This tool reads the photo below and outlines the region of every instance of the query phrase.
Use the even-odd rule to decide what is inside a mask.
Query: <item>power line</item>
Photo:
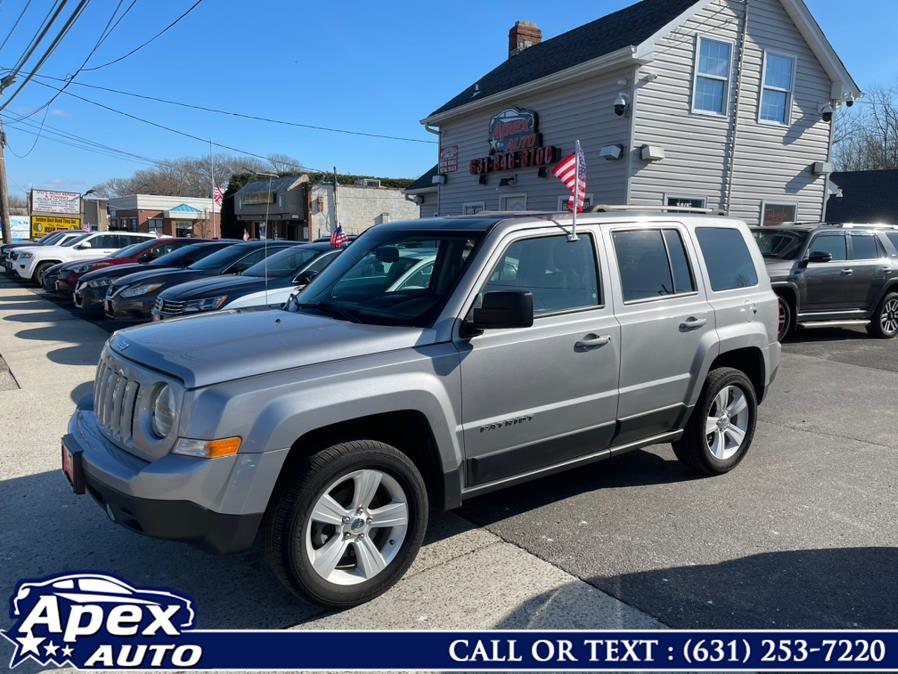
[[[32,0],[27,0],[27,1],[22,10],[15,21],[4,39],[0,45],[0,51],[4,48],[12,35],[15,31],[19,23],[27,11],[30,5]]]
[[[54,6],[48,13],[42,22],[41,27],[31,40],[23,55],[19,59],[11,70],[11,73],[0,81],[0,94],[5,86],[9,86],[15,77],[36,49],[59,15],[66,4],[67,0],[56,0]]]
[[[171,22],[164,28],[153,36],[127,53],[113,60],[103,64],[85,69],[87,71],[94,71],[112,65],[125,59],[132,55],[155,40],[173,27],[195,9],[203,0],[197,0],[188,9]]]
[[[191,109],[258,121],[301,128],[382,139],[429,144],[437,144],[437,141],[350,130],[296,122],[243,113],[168,99],[81,82],[73,82],[73,84],[84,87],[137,98]],[[40,78],[64,82],[65,78],[59,78],[48,75],[39,75]]]
[[[47,49],[44,54],[19,86],[0,106],[0,110],[5,109],[16,97],[34,76],[43,64],[49,57],[81,14],[89,0],[80,0],[79,4],[63,26],[59,33]]]

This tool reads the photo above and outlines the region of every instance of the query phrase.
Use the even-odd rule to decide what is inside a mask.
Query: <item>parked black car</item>
[[[329,242],[296,245],[280,251],[257,263],[239,276],[227,275],[200,279],[179,284],[160,293],[155,303],[152,313],[154,320],[221,309],[278,306],[282,305],[293,291],[305,285],[332,262],[343,249],[333,249]]]
[[[169,270],[185,268],[209,255],[239,241],[226,239],[214,241],[193,243],[161,256],[147,263],[134,263],[112,266],[86,273],[79,280],[73,293],[74,307],[87,311],[101,311],[108,287],[116,279],[140,271],[151,269],[155,271]]]
[[[779,339],[784,339],[799,325],[811,326],[822,323],[843,324],[865,324],[869,333],[875,337],[890,338],[898,336],[898,227],[875,225],[788,224],[772,227],[754,227],[753,231],[766,262],[773,287],[780,300]]]
[[[70,263],[62,262],[46,268],[40,275],[39,281],[43,290],[55,292],[56,282],[64,266]]]
[[[188,281],[226,274],[240,274],[269,255],[285,248],[297,245],[295,241],[276,240],[272,241],[262,240],[234,244],[216,252],[184,269],[147,269],[121,277],[108,286],[104,304],[104,310],[108,318],[120,320],[143,321],[150,319],[152,308],[159,293],[165,289]]]

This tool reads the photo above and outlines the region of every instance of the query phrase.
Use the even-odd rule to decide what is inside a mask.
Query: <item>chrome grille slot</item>
[[[181,301],[165,300],[161,297],[158,297],[154,305],[154,309],[161,314],[169,316],[177,315],[183,312],[186,301]]]
[[[135,405],[139,391],[139,384],[135,381],[128,381],[124,391],[124,397],[120,419],[120,432],[122,439],[126,442],[130,442],[132,437],[132,433]]]
[[[133,437],[133,427],[136,403],[140,387],[136,380],[129,380],[125,373],[104,358],[98,368],[95,391],[95,411],[99,425],[104,434],[111,439],[125,443],[130,443]]]

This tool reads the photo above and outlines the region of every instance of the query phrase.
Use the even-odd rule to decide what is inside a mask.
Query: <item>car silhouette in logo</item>
[[[43,596],[52,595],[75,604],[105,604],[147,606],[178,606],[179,627],[184,628],[192,627],[195,616],[191,600],[163,590],[137,589],[116,578],[102,574],[80,573],[53,577],[45,580],[24,582],[19,585],[12,601],[13,616],[17,617],[29,613]]]
[[[491,154],[515,151],[538,146],[541,142],[537,129],[538,125],[538,117],[534,111],[513,107],[505,109],[491,118],[489,128],[489,142]]]

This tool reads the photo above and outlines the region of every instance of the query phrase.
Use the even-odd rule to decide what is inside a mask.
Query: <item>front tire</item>
[[[757,416],[756,394],[752,383],[742,371],[724,367],[711,371],[681,439],[673,443],[673,449],[678,459],[692,471],[706,475],[718,475],[732,470],[745,456],[752,442]]]
[[[403,575],[416,557],[425,533],[428,514],[427,492],[420,472],[408,457],[392,446],[374,440],[360,440],[336,444],[286,466],[270,507],[263,533],[265,553],[273,572],[285,586],[300,597],[330,608],[345,609],[369,601],[392,587]]]
[[[793,308],[788,299],[778,294],[778,327],[777,340],[781,342],[785,341],[792,333],[794,329],[794,313]]]
[[[57,263],[49,262],[45,262],[37,265],[32,275],[32,282],[39,286],[43,285],[42,284],[42,275],[45,270]]]
[[[890,339],[898,335],[898,293],[892,292],[885,296],[874,314],[868,327],[868,333],[872,336],[884,339]]]

